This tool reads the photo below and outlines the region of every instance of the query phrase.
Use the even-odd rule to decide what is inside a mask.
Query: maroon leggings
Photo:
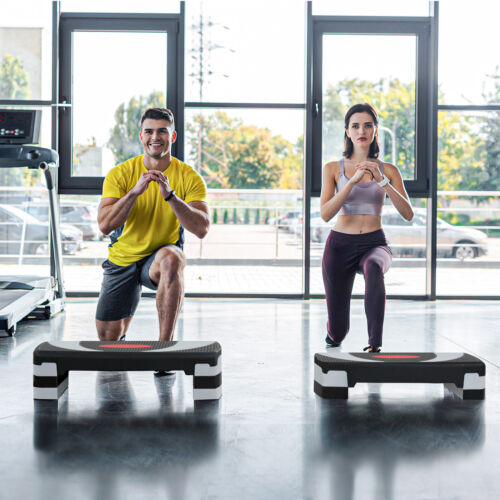
[[[354,279],[357,272],[362,273],[365,279],[365,310],[368,326],[369,346],[378,347],[382,345],[383,326],[385,307],[385,291],[384,276],[392,262],[392,255],[385,238],[384,232],[380,229],[373,232],[361,234],[349,234],[331,231],[326,243],[323,258],[322,268],[328,311],[328,320],[327,329],[329,337],[334,341],[338,343],[342,342],[349,330],[349,324],[350,303]]]

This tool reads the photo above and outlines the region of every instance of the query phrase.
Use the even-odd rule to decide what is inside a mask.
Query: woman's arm
[[[409,221],[413,218],[414,214],[409,199],[409,197],[405,189],[401,175],[397,167],[388,163],[384,163],[384,175],[391,181],[383,187],[391,201],[402,217]],[[359,164],[357,168],[363,168],[371,173],[373,178],[376,182],[380,182],[383,180],[383,176],[380,171],[378,162],[371,160],[367,160]]]
[[[383,187],[394,206],[404,219],[409,221],[413,219],[414,213],[400,173],[398,168],[391,164],[384,164],[385,174],[391,182]]]
[[[355,173],[345,186],[339,192],[335,193],[336,185],[335,175],[339,168],[339,162],[332,162],[325,165],[323,169],[322,180],[322,186],[320,198],[320,206],[321,216],[324,221],[328,222],[338,213],[345,202],[355,184],[359,182],[365,173],[365,169],[357,168]]]

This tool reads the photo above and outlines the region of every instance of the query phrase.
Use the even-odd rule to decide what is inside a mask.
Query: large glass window
[[[323,145],[322,152],[322,164],[341,158],[344,150],[344,123],[343,118],[348,108],[353,104],[367,102],[371,103],[379,113],[380,121],[378,134],[381,148],[380,159],[398,166],[405,179],[416,179],[415,160],[416,60],[416,35],[349,35],[327,34],[323,38],[322,124]],[[359,65],[353,54],[369,54],[385,54],[382,58],[367,58],[365,64]]]
[[[60,111],[60,146],[61,166],[59,191],[63,193],[81,193],[94,194],[100,191],[104,175],[115,165],[142,152],[142,147],[138,139],[140,118],[145,108],[153,106],[166,106],[173,110],[179,128],[183,129],[183,110],[180,106],[177,88],[183,83],[182,72],[178,72],[179,14],[140,14],[133,16],[118,14],[102,14],[95,17],[80,14],[62,13],[60,24],[61,83],[59,90],[59,101],[66,106]],[[179,146],[173,145],[174,153]]]
[[[189,264],[186,269],[186,292],[205,293],[270,294],[301,294],[303,290],[303,261],[302,234],[304,147],[304,45],[305,10],[302,1],[289,1],[237,3],[227,0],[219,0],[211,2],[194,1],[187,4],[186,63],[186,117],[185,142],[186,160],[197,169],[207,182],[212,220],[210,233],[201,242],[188,233],[185,248]],[[282,22],[285,12],[287,23]]]
[[[437,295],[498,295],[498,285],[500,278],[500,168],[498,160],[498,139],[500,135],[500,111],[471,112],[442,111],[439,113],[438,214],[437,234],[438,236]],[[500,85],[496,93],[500,97]]]
[[[355,2],[333,2],[330,0],[313,0],[313,15],[359,16],[427,16],[429,13],[429,0],[412,0],[408,2],[403,2],[399,0],[378,0],[376,3],[371,0],[359,0]]]
[[[303,130],[304,112],[300,110],[238,109],[190,109],[186,113],[186,161],[200,172],[208,186],[212,225],[208,234],[202,241],[187,232],[185,249],[189,264],[186,270],[186,292],[211,293],[255,293],[300,294],[302,290],[302,214]]]
[[[48,206],[48,197],[45,179],[40,170],[33,170],[21,167],[0,168],[0,275],[47,275],[49,259],[48,228],[47,222],[39,219],[29,212],[26,207],[35,202]],[[40,145],[47,148],[51,148],[51,107],[17,106],[9,109],[41,109],[42,113],[40,132]],[[62,241],[65,237],[66,246],[62,248],[67,254],[75,252],[79,246],[78,231],[70,230],[64,233],[64,226],[61,230]]]
[[[167,75],[167,33],[138,33],[75,31],[72,39],[73,53],[72,75],[73,83],[73,149],[72,176],[97,177],[105,176],[111,168],[127,159],[142,153],[142,146],[139,140],[139,122],[144,109],[151,106],[165,106],[166,100],[165,94]],[[147,78],[144,78],[143,68],[147,68]]]
[[[500,15],[500,5],[496,2],[492,2],[488,0],[479,0],[474,2],[440,2],[439,55],[440,104],[461,105],[500,104],[500,96],[495,90],[495,82],[500,76],[500,53],[497,49],[498,45],[498,19]]]
[[[311,139],[312,161],[312,194],[318,196],[321,190],[321,166],[327,161],[338,158],[343,150],[343,118],[349,106],[362,102],[369,102],[378,110],[381,120],[379,133],[382,149],[382,160],[394,163],[402,172],[408,192],[414,196],[427,196],[429,191],[429,165],[431,158],[431,103],[432,87],[430,77],[432,73],[431,40],[433,25],[431,18],[402,18],[382,19],[362,17],[354,18],[312,16],[313,29],[312,92],[310,98],[312,135]],[[363,57],[363,64],[359,64],[359,57]]]
[[[186,101],[285,103],[304,103],[304,17],[305,9],[303,0],[255,0],[251,2],[235,2],[231,0],[213,0],[206,2],[196,1],[187,2],[186,65]]]
[[[61,11],[99,13],[115,12],[118,11],[124,13],[136,13],[140,11],[142,13],[165,13],[178,12],[180,0],[150,0],[146,3],[138,4],[137,0],[122,0],[118,3],[114,0],[61,0]]]
[[[37,0],[26,0],[21,3],[3,2],[0,9],[0,99],[25,100],[50,100],[51,96],[52,32],[52,11],[50,2],[41,2]]]

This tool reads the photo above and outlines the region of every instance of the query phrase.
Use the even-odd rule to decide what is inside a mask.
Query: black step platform
[[[485,391],[485,364],[479,359],[469,354],[463,353],[401,352],[381,353],[357,353],[327,352],[315,354],[314,392],[321,397],[347,399],[349,387],[354,387],[357,382],[365,382],[379,383],[383,382],[400,383],[441,383],[455,394],[463,399],[484,399]]]
[[[57,400],[64,393],[68,386],[68,372],[72,370],[87,371],[143,371],[174,370],[183,371],[188,375],[193,375],[194,400],[211,400],[220,398],[222,392],[221,347],[218,342],[208,341],[174,341],[166,342],[142,341],[69,341],[45,342],[36,347],[33,354],[34,370],[34,399]]]

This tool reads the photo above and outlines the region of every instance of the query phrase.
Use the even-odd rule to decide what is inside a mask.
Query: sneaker
[[[125,341],[126,339],[126,335],[124,335],[118,340],[121,341]]]
[[[157,370],[159,371],[154,371],[154,376],[157,377],[171,377],[176,375],[176,373],[175,371]]]
[[[334,341],[327,335],[325,339],[325,341],[327,345],[327,347],[338,347],[342,344]]]
[[[367,347],[363,348],[363,351],[368,351],[370,353],[377,353],[381,352],[380,346],[376,348],[371,346],[365,346]]]

